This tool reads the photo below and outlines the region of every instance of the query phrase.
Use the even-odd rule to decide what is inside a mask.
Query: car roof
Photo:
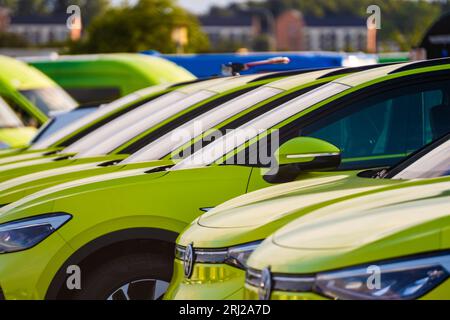
[[[56,85],[53,81],[41,72],[33,67],[30,66],[25,63],[10,57],[0,56],[0,77],[1,81],[5,82],[17,90],[23,90],[52,87],[55,87]]]
[[[391,64],[370,70],[360,72],[341,78],[334,82],[340,83],[346,85],[350,87],[354,87],[380,78],[389,76],[397,73],[404,72],[416,69],[436,66],[436,67],[444,65],[450,65],[450,58],[445,58],[443,59],[439,59],[419,61],[412,62],[406,63],[395,64]]]
[[[190,72],[174,63],[162,58],[130,53],[116,53],[114,54],[94,54],[50,57],[40,58],[24,58],[23,60],[34,66],[41,68],[45,66],[55,72],[64,65],[72,69],[76,68],[78,73],[83,72],[92,72],[93,65],[94,67],[102,70],[102,75],[112,71],[111,66],[115,66],[123,71],[127,70],[157,83],[167,82],[188,81],[196,78]]]

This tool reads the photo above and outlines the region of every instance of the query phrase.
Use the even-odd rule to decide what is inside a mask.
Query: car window
[[[97,87],[87,88],[66,88],[67,92],[77,101],[82,105],[98,103],[99,104],[104,103],[108,103],[118,99],[121,97],[121,88],[117,87],[105,87],[101,88]]]
[[[98,108],[93,107],[91,108],[79,108],[69,112],[65,112],[58,115],[49,121],[46,125],[41,128],[31,143],[37,143],[44,140],[48,138],[59,131],[62,130],[72,123],[73,123],[82,118],[96,111]]]
[[[109,104],[103,105],[93,112],[64,127],[64,128],[45,138],[38,141],[31,146],[31,150],[39,150],[48,148],[71,134],[83,128],[86,128],[69,139],[65,140],[60,146],[67,146],[79,140],[99,128],[103,125],[120,117],[145,104],[155,100],[161,97],[161,95],[156,94],[142,100],[138,98],[140,96],[137,92],[127,96],[126,96]]]
[[[23,125],[22,121],[20,119],[1,97],[0,99],[0,128],[9,128],[22,127]]]
[[[180,92],[175,92],[162,96],[161,98],[144,105],[107,124],[65,149],[65,152],[72,153],[79,153],[80,158],[93,155],[105,154],[115,147],[119,146],[153,126],[190,107],[200,102],[213,96],[214,92],[203,90],[188,96]],[[100,151],[100,143],[102,146]]]
[[[380,166],[390,166],[397,163],[406,156],[445,134],[450,130],[450,118],[442,125],[440,117],[445,116],[450,108],[446,103],[450,95],[450,80],[408,86],[382,93],[349,105],[311,125],[303,128],[298,135],[317,138],[327,141],[341,149],[343,159],[341,169],[351,169],[366,168],[373,165]]]
[[[258,136],[276,125],[306,109],[339,93],[349,89],[351,87],[337,83],[330,83],[292,100],[258,117],[253,120],[220,138],[176,165],[173,170],[185,169],[206,166],[210,165],[221,159],[227,154],[242,145]]]
[[[128,158],[124,163],[131,163],[148,161],[162,158],[177,148],[182,146],[189,141],[207,130],[212,128],[221,122],[239,113],[240,112],[282,92],[282,90],[268,87],[262,87],[247,93],[241,96],[223,104],[219,107],[212,110],[201,116],[190,121],[152,143],[145,148]]]
[[[52,116],[52,113],[57,112],[74,110],[77,106],[77,104],[65,91],[58,87],[48,88],[37,89],[23,90],[19,92],[24,96],[34,105],[47,115]]]
[[[418,160],[414,162],[392,177],[392,179],[409,179],[434,178],[439,177],[446,176],[450,175],[450,140],[447,140],[446,142],[438,146],[418,159]]]
[[[24,124],[25,126],[34,127],[38,127],[38,122],[36,118],[14,100],[12,98],[5,96],[1,97],[20,119]]]

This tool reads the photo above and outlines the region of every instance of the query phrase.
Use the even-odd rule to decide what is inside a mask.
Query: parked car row
[[[300,70],[194,80],[146,88],[104,105],[55,131],[43,131],[29,146],[0,153],[0,299],[103,299],[118,300],[139,299],[384,299],[447,298],[449,266],[445,259],[448,184],[445,177],[450,174],[449,132],[450,128],[450,58],[397,64],[382,64],[351,68]],[[381,277],[373,290],[367,287],[367,267],[377,267]],[[74,265],[81,271],[81,288],[72,288],[66,284]]]

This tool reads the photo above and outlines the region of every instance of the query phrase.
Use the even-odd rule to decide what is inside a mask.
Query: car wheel
[[[172,260],[153,254],[136,254],[138,253],[115,258],[100,265],[93,270],[87,272],[82,281],[82,288],[73,298],[77,300],[158,300],[162,298],[168,288],[172,273]]]

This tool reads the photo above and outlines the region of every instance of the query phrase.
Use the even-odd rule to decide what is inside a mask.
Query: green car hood
[[[357,171],[341,173],[313,173],[305,175],[302,180],[256,191],[229,201],[204,215],[180,236],[178,243],[184,245],[194,242],[197,247],[226,247],[265,239],[276,230],[290,222],[316,209],[344,198],[350,197],[359,193],[374,190],[392,184],[400,183],[399,181],[364,178],[357,177]]]
[[[62,156],[51,155],[49,156],[34,159],[27,161],[23,161],[1,165],[0,166],[0,183],[25,175],[31,174],[47,170],[66,167],[79,164],[92,163],[100,162],[104,163],[112,161],[124,160],[129,155],[111,155],[87,158],[73,159],[66,155]]]
[[[449,204],[450,186],[450,178],[436,179],[410,182],[357,198],[331,205],[299,219],[278,231],[254,252],[249,261],[249,267],[261,269],[270,266],[275,273],[313,273],[341,268],[355,265],[444,249],[450,247],[450,208]]]
[[[156,160],[143,163],[118,164],[104,165],[104,161],[91,162],[79,164],[75,164],[65,167],[42,171],[37,172],[17,177],[0,183],[0,204],[8,204],[19,200],[31,194],[56,185],[66,183],[72,181],[109,173],[150,167],[163,165],[164,166],[174,164],[169,160]]]
[[[28,161],[38,159],[44,159],[42,158],[51,159],[58,158],[64,156],[61,154],[57,154],[56,150],[50,150],[50,149],[47,151],[25,151],[17,154],[9,155],[11,156],[0,157],[0,171],[2,170],[2,166],[6,165],[7,164],[12,164],[19,163],[24,161]]]
[[[115,172],[72,181],[54,186],[32,194],[6,206],[0,209],[0,223],[8,221],[22,219],[37,214],[43,210],[49,212],[54,209],[56,210],[56,202],[58,201],[63,203],[67,200],[74,199],[78,197],[84,198],[87,194],[92,193],[101,192],[110,189],[119,188],[123,188],[124,184],[131,183],[142,180],[147,182],[152,179],[156,179],[168,173],[165,171],[151,174],[147,174],[149,170],[153,170],[159,167],[165,167],[165,165],[157,166],[158,165],[141,169],[127,170],[119,172]],[[74,207],[70,211],[77,211],[78,208]],[[102,199],[105,201],[108,199]]]

